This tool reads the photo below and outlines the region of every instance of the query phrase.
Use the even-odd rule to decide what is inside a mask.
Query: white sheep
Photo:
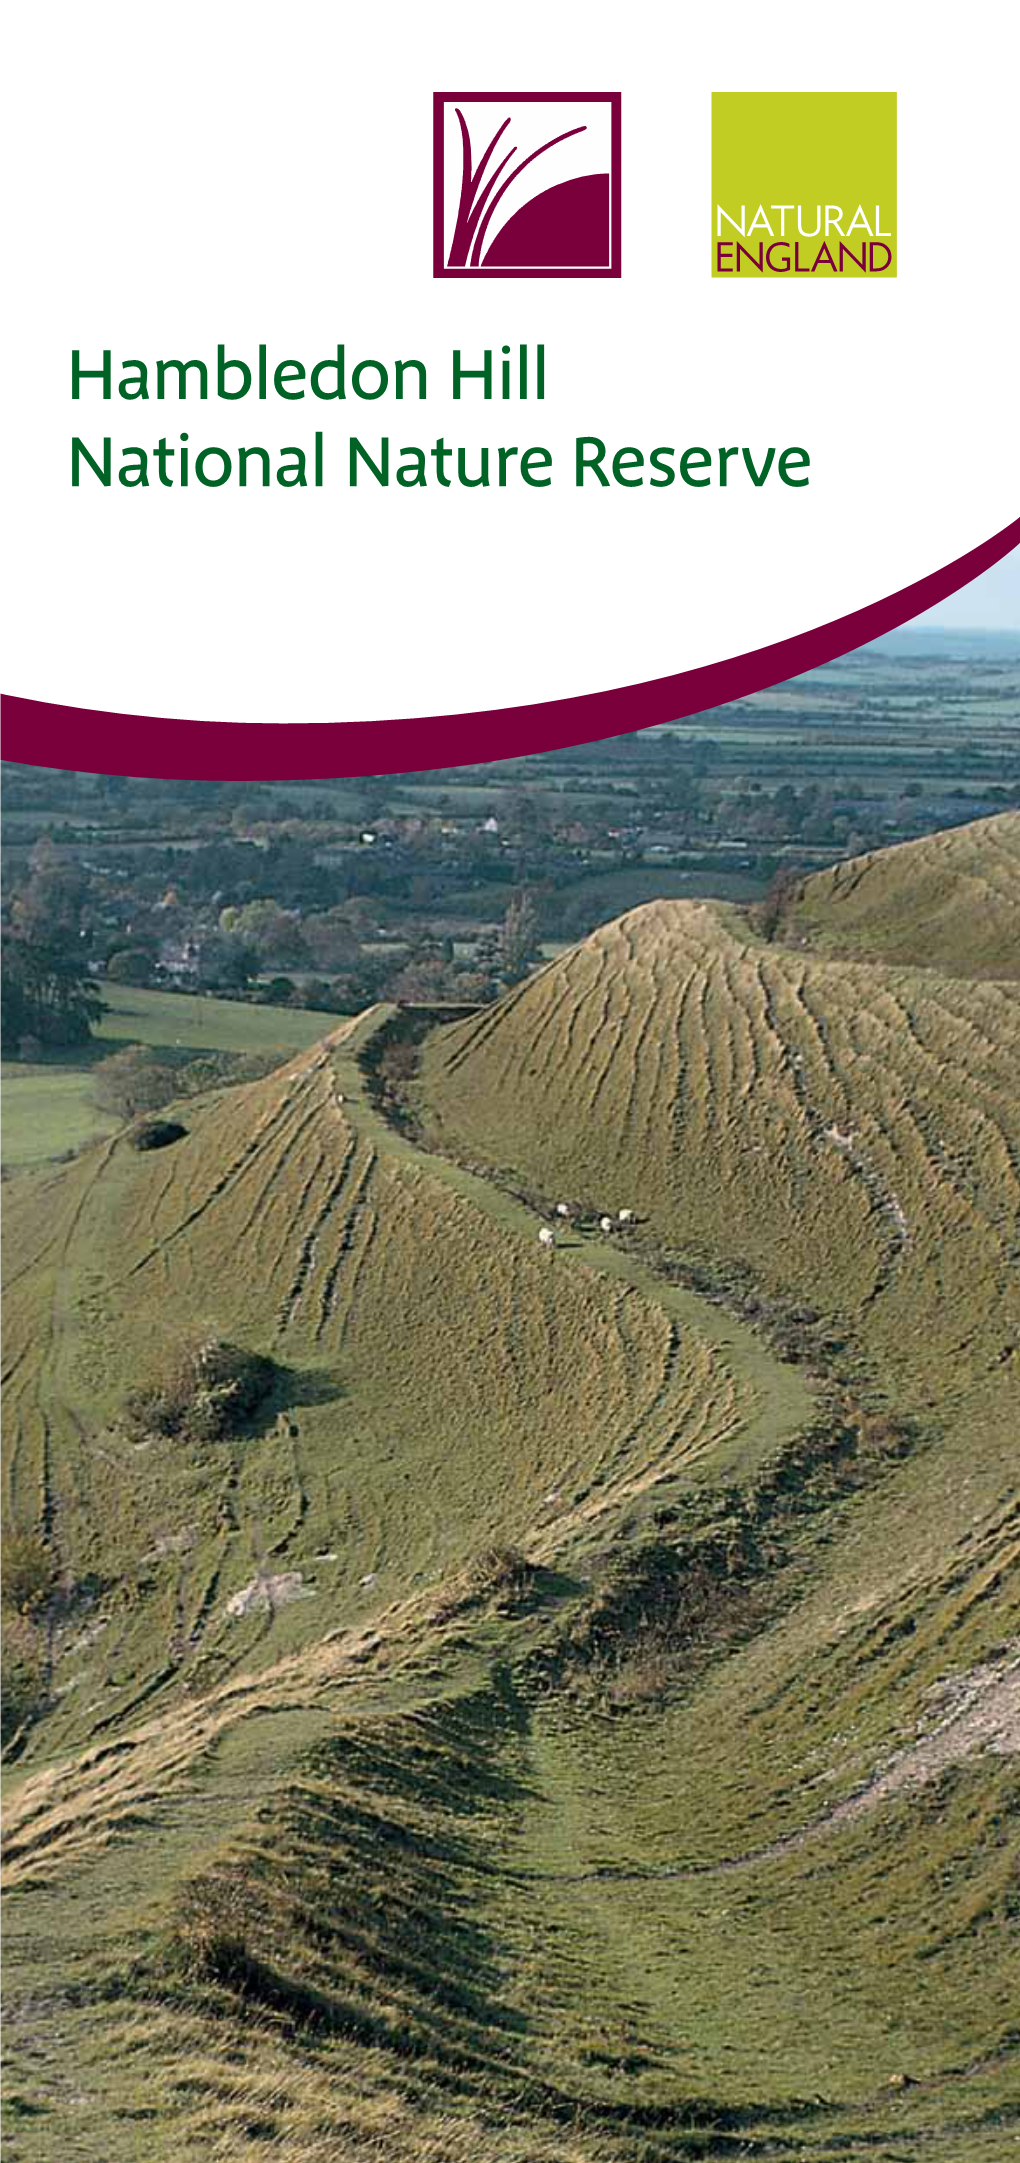
[[[551,1250],[555,1242],[555,1235],[553,1230],[547,1226],[542,1226],[539,1231],[538,1235],[539,1243],[547,1250]]]
[[[603,1215],[599,1221],[600,1229],[603,1234],[609,1234],[614,1228],[613,1220],[610,1216]]]
[[[556,1215],[562,1219],[567,1219],[570,1215],[570,1206],[562,1201],[556,1205]]]
[[[618,1213],[618,1220],[621,1225],[629,1224],[633,1219],[634,1211],[630,1208],[621,1208]]]

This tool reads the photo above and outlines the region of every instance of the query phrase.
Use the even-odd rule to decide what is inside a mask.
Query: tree
[[[106,964],[106,977],[113,982],[138,986],[147,986],[151,984],[155,973],[152,955],[142,947],[120,948],[111,955]]]
[[[440,1003],[445,999],[458,996],[456,972],[440,953],[424,951],[410,958],[394,977],[388,989],[392,997],[414,1004]]]
[[[140,1113],[159,1110],[181,1092],[178,1070],[158,1060],[151,1049],[138,1044],[130,1045],[98,1063],[92,1071],[92,1088],[96,1103],[122,1120],[131,1119]]]
[[[306,946],[299,920],[270,899],[257,899],[240,906],[228,906],[221,911],[219,922],[221,932],[253,949],[269,963],[294,963],[306,959]]]
[[[332,996],[331,986],[324,978],[304,978],[301,991],[302,1004],[313,1009],[326,1009]]]
[[[239,939],[219,934],[203,941],[199,958],[198,972],[200,981],[206,985],[240,990],[245,988],[258,972],[259,957],[255,950]]]
[[[13,1041],[30,1034],[46,1046],[64,1046],[88,1041],[93,1023],[104,1009],[101,996],[84,973],[78,955],[35,937],[10,935],[3,940],[1,1001],[3,1030]]]
[[[770,942],[776,938],[798,890],[799,882],[797,875],[787,867],[780,867],[773,876],[758,910],[758,926],[764,938]]]
[[[499,943],[499,962],[502,975],[510,983],[519,981],[527,972],[529,965],[540,953],[538,916],[530,896],[524,890],[512,898],[504,916]]]
[[[318,971],[334,972],[346,968],[358,960],[360,947],[357,931],[350,918],[347,904],[306,917],[303,927],[305,946]]]
[[[88,882],[80,871],[64,862],[49,836],[43,835],[34,847],[30,859],[32,869],[30,880],[14,896],[11,906],[11,921],[17,932],[27,939],[50,948],[80,945],[82,933],[82,912],[88,897]]]

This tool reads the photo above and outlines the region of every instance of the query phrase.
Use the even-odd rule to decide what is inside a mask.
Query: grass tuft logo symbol
[[[712,276],[783,277],[896,277],[897,100],[895,92],[715,92],[712,101]]]
[[[620,277],[620,92],[434,93],[434,275],[438,277]]]

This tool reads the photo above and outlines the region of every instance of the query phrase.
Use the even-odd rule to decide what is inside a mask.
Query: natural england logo
[[[897,100],[895,92],[714,93],[712,100],[712,276],[896,277]]]
[[[620,93],[434,93],[434,276],[439,277],[620,277],[620,166],[621,100]]]

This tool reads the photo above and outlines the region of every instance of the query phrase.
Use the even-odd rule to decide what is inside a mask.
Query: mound
[[[784,923],[783,937],[800,936],[817,949],[938,968],[944,973],[967,977],[1015,979],[1020,976],[1020,812],[1010,812],[895,848],[871,853],[809,877]]]

